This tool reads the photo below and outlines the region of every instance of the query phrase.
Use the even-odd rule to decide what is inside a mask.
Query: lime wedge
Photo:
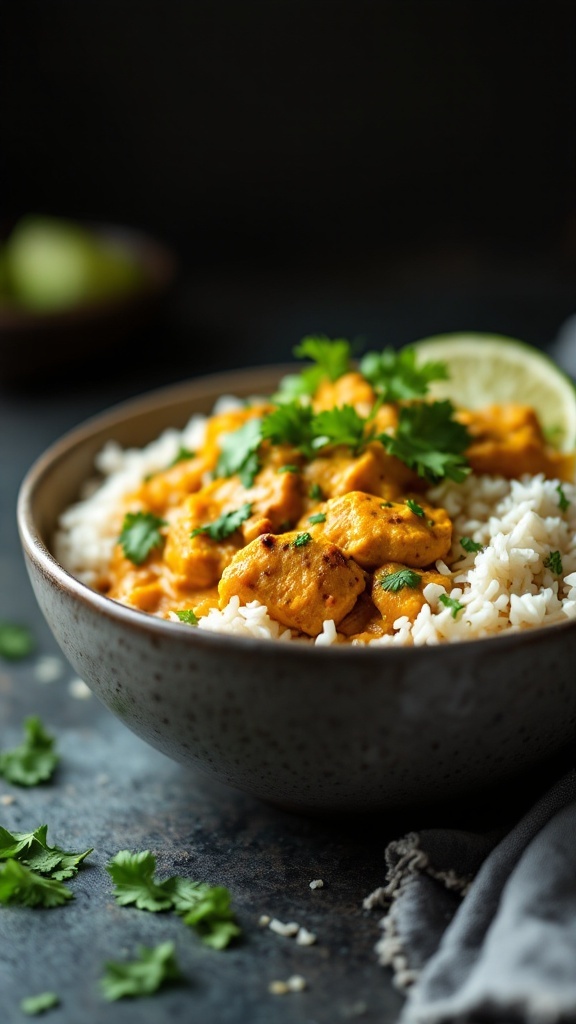
[[[473,409],[487,405],[513,402],[532,406],[538,415],[547,439],[562,452],[572,451],[576,446],[576,389],[571,379],[558,368],[552,360],[535,347],[521,341],[498,335],[471,332],[438,335],[415,342],[417,363],[442,360],[448,367],[449,379],[445,381],[433,381],[428,392],[432,399],[451,399],[456,406]]]

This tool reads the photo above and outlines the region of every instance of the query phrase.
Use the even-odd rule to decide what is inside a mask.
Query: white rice
[[[449,560],[452,568],[439,559],[435,569],[446,577],[446,587],[430,583],[423,591],[426,602],[413,624],[406,616],[393,623],[394,633],[370,641],[371,646],[434,644],[490,636],[506,630],[517,631],[576,618],[576,485],[562,482],[563,493],[570,504],[563,513],[559,506],[559,480],[548,480],[541,474],[510,481],[500,477],[470,475],[463,484],[446,482],[428,491],[429,501],[445,508],[454,522],[452,551]],[[203,443],[206,417],[194,416],[182,432],[168,430],[145,448],[125,450],[110,441],[95,460],[100,479],[87,485],[79,501],[62,514],[54,544],[54,555],[69,572],[93,588],[103,578],[122,525],[121,498],[138,488],[145,475],[164,469],[183,446],[193,450]],[[243,607],[235,596],[223,610],[212,609],[197,625],[202,630],[285,642],[294,639],[292,632],[270,618],[265,607],[255,601]],[[333,620],[327,620],[315,643],[321,646],[341,642]],[[466,554],[459,541],[465,536],[484,546],[477,554]],[[563,571],[557,576],[546,564],[551,552],[559,552]],[[221,412],[243,403],[225,396],[213,411]],[[444,594],[464,606],[455,614],[439,600]]]

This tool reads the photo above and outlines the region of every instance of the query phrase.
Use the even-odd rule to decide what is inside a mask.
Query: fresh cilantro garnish
[[[23,998],[20,1003],[20,1009],[23,1014],[30,1016],[36,1016],[56,1007],[61,1003],[58,995],[52,992],[44,992],[37,995]]]
[[[258,449],[262,440],[261,426],[263,421],[259,418],[252,418],[236,430],[222,435],[219,439],[220,449],[220,454],[215,471],[216,477],[227,477],[238,474],[244,487],[251,487],[260,468],[260,461],[258,455]]]
[[[206,535],[216,541],[221,541],[232,535],[251,514],[252,507],[250,503],[245,503],[239,509],[224,513],[211,523],[195,528],[190,534],[190,538],[193,538],[200,534]]]
[[[310,405],[304,405],[296,401],[291,401],[277,407],[262,420],[262,438],[269,440],[273,444],[289,444],[303,452],[307,456],[311,456],[312,427],[313,413]]]
[[[382,508],[390,508],[394,507],[394,503],[389,501],[385,501],[380,504],[381,509]]]
[[[424,510],[415,500],[408,498],[406,502],[407,507],[416,515],[419,517],[424,517],[425,513]]]
[[[310,358],[315,365],[307,367],[298,374],[289,374],[280,381],[279,390],[273,399],[281,403],[314,394],[322,380],[326,378],[333,382],[350,370],[350,343],[344,339],[331,340],[324,336],[306,336],[293,351],[295,358]]]
[[[309,496],[311,500],[320,501],[324,500],[324,495],[322,489],[318,483],[314,482],[310,487]]]
[[[277,470],[278,474],[290,473],[295,474],[299,474],[301,470],[299,466],[294,464],[287,464],[279,467]]]
[[[17,860],[33,871],[59,881],[63,881],[74,876],[83,860],[92,852],[92,848],[79,852],[65,850],[57,846],[50,846],[47,841],[47,825],[42,825],[30,833],[11,832],[0,825],[0,860]]]
[[[407,346],[397,351],[391,348],[384,349],[381,353],[371,352],[365,354],[360,363],[360,371],[386,403],[423,397],[427,393],[429,383],[434,380],[447,380],[449,375],[446,364],[442,362],[428,362],[416,366],[416,351],[413,346]]]
[[[564,512],[567,510],[571,503],[566,497],[563,488],[562,483],[559,483],[556,488],[556,490],[559,496],[558,505],[561,511]]]
[[[377,437],[389,452],[430,482],[435,482],[445,477],[461,483],[470,471],[464,452],[470,441],[469,433],[464,425],[453,419],[454,407],[449,400],[439,402],[427,403],[423,402],[401,407],[395,435],[382,434]]]
[[[326,513],[317,513],[308,517],[308,521],[312,524],[317,524],[322,523],[326,521]]]
[[[562,560],[560,550],[550,551],[548,556],[544,561],[544,566],[550,569],[554,574],[561,575],[563,571]]]
[[[312,539],[311,535],[307,532],[302,533],[298,534],[296,538],[291,542],[291,546],[295,548],[305,547]]]
[[[180,621],[192,625],[198,625],[198,618],[192,609],[184,609],[182,610],[177,610],[176,613],[177,616]]]
[[[451,615],[455,620],[459,612],[463,610],[465,606],[457,600],[450,597],[444,593],[439,596],[440,603],[446,607],[451,609]]]
[[[0,774],[8,781],[14,784],[24,786],[33,786],[49,780],[59,760],[58,754],[54,750],[55,739],[46,732],[39,717],[31,716],[24,720],[25,737],[23,743],[10,750],[0,752]]]
[[[121,532],[118,540],[123,550],[125,557],[137,565],[142,564],[153,549],[162,545],[164,540],[159,528],[166,525],[166,521],[152,513],[139,511],[135,513],[127,513],[124,518]]]
[[[312,426],[313,432],[312,447],[315,451],[332,444],[349,445],[356,454],[365,440],[365,432],[366,420],[360,416],[354,407],[348,405],[319,412],[313,419]]]
[[[105,965],[105,973],[101,980],[101,990],[106,1000],[113,1001],[127,997],[138,997],[152,994],[166,984],[181,979],[182,975],[176,959],[174,943],[169,941],[150,948],[141,945],[138,949],[138,958],[130,962],[118,962],[108,961]]]
[[[116,900],[123,905],[135,904],[137,908],[154,912],[172,909],[182,916],[185,924],[195,928],[204,942],[214,948],[223,949],[240,931],[230,906],[230,894],[223,886],[212,887],[206,884],[176,876],[160,881],[155,877],[156,859],[149,851],[134,854],[127,851],[119,851],[106,868],[115,883]]]
[[[33,651],[35,644],[31,631],[26,627],[21,625],[4,621],[0,621],[0,656],[8,660],[18,660],[24,658]]]
[[[126,849],[118,852],[106,867],[115,885],[115,896],[118,903],[124,906],[134,903],[137,908],[154,912],[170,909],[173,904],[172,897],[166,892],[165,883],[159,883],[153,878],[157,859],[148,851],[132,853]]]
[[[379,578],[378,582],[382,589],[389,592],[397,592],[406,587],[414,589],[420,586],[422,578],[418,573],[409,568],[405,568]]]
[[[29,868],[23,863],[14,859],[7,859],[0,867],[0,903],[6,905],[39,906],[50,908],[62,905],[74,897],[70,889],[57,879],[45,877]]]
[[[468,553],[477,553],[483,549],[483,545],[466,536],[463,536],[460,541],[461,547]]]
[[[195,457],[195,452],[190,450],[184,446],[180,446],[176,454],[173,459],[169,463],[167,468],[171,468],[176,465],[183,461],[186,461]]]

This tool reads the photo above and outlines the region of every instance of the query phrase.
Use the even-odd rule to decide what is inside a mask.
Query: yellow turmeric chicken
[[[534,410],[518,405],[493,406],[473,412],[426,399],[427,381],[419,379],[415,367],[394,367],[392,355],[363,375],[346,360],[340,370],[304,375],[296,393],[280,392],[274,398],[209,418],[203,442],[197,452],[183,452],[175,463],[148,478],[123,502],[124,524],[102,589],[111,597],[152,614],[194,622],[214,608],[225,608],[232,599],[265,605],[271,618],[302,637],[318,637],[327,621],[333,621],[341,642],[362,641],[390,632],[399,618],[415,619],[426,601],[424,590],[431,583],[451,589],[450,557],[453,525],[447,511],[427,498],[430,486],[446,478],[461,483],[469,472],[515,477],[524,473],[571,479],[573,461],[547,445]]]

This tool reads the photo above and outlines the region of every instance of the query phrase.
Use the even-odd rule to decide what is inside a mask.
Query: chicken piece
[[[417,514],[406,502],[386,501],[373,495],[358,491],[353,491],[343,496],[330,499],[323,507],[325,522],[308,527],[315,538],[331,541],[364,568],[370,570],[392,560],[414,567],[426,566],[447,555],[451,547],[452,524],[444,509],[431,506],[419,497],[414,502],[423,514]]]
[[[144,481],[140,489],[132,497],[132,504],[139,501],[145,509],[161,516],[171,507],[178,505],[182,501],[183,497],[200,489],[202,485],[204,475],[210,466],[206,459],[202,457],[194,457],[179,462],[163,471],[154,474]]]
[[[238,596],[243,605],[255,600],[265,605],[271,617],[290,628],[314,637],[322,632],[324,621],[332,619],[337,625],[352,609],[359,594],[366,588],[366,576],[356,563],[345,556],[340,549],[330,542],[312,539],[309,534],[293,531],[279,535],[266,534],[256,539],[236,554],[224,571],[219,586],[220,606],[224,607],[233,596]]]
[[[389,561],[378,568],[373,578],[371,596],[374,604],[390,627],[399,617],[406,616],[413,622],[426,602],[423,592],[424,587],[430,583],[434,583],[446,588],[450,582],[450,578],[434,570],[426,570],[416,573],[405,564],[393,561]],[[387,577],[403,570],[407,570],[408,581],[397,589],[384,589],[383,584]]]
[[[323,380],[320,384],[313,398],[312,403],[314,411],[318,412],[346,405],[353,406],[360,415],[368,416],[376,400],[376,395],[371,385],[360,373],[354,371],[345,374],[335,381]]]
[[[574,456],[559,452],[547,445],[536,414],[531,407],[511,403],[502,405],[494,405],[478,410],[462,410],[457,413],[457,419],[467,427],[472,437],[472,442],[465,453],[475,473],[497,474],[509,478],[517,478],[522,475],[542,473],[549,478],[560,478],[571,482],[574,472]]]
[[[317,457],[307,464],[303,471],[303,476],[308,494],[313,485],[317,485],[325,498],[342,496],[353,490],[362,491],[392,500],[409,491],[416,490],[422,486],[422,481],[416,474],[397,458],[388,454],[380,442],[375,441],[368,444],[362,454],[356,457],[351,455],[349,447],[341,446],[332,450],[330,455]]]
[[[242,501],[251,503],[253,515],[268,519],[270,523],[268,530],[272,532],[282,532],[293,527],[302,513],[303,508],[302,481],[300,473],[292,471],[282,471],[285,466],[293,466],[296,471],[299,467],[299,461],[292,449],[283,448],[280,452],[274,450],[264,455],[264,466],[255,478],[253,486],[245,490]]]
[[[386,624],[371,598],[369,591],[365,590],[358,598],[353,608],[341,621],[338,626],[338,632],[349,639],[364,635],[370,631],[371,639],[386,632]]]
[[[214,540],[204,533],[191,536],[194,530],[212,523],[225,513],[235,511],[244,504],[245,491],[235,478],[213,481],[198,492],[187,497],[175,515],[170,518],[164,552],[164,561],[173,574],[179,587],[205,588],[216,584],[224,568],[241,545],[242,537],[238,530],[222,540]]]

